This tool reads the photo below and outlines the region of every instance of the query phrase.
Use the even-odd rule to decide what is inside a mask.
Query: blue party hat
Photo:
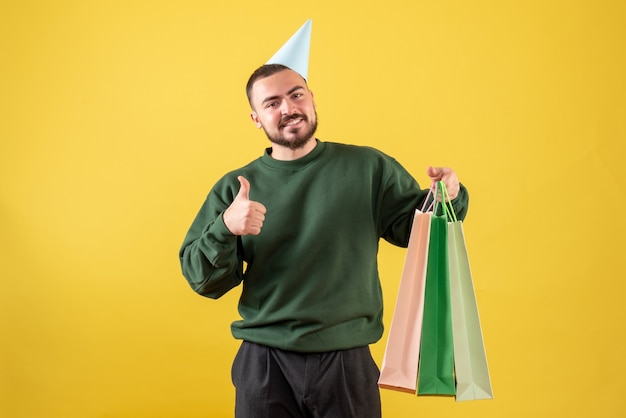
[[[310,46],[312,20],[308,19],[304,24],[265,64],[281,64],[286,66],[297,72],[306,80],[308,77],[308,69]]]

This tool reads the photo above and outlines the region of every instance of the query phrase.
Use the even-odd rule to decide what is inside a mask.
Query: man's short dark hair
[[[290,68],[284,65],[280,64],[265,64],[253,72],[248,81],[246,87],[246,92],[249,103],[252,108],[254,108],[252,101],[252,89],[254,84],[257,80],[269,77],[279,72],[286,70],[290,70]]]

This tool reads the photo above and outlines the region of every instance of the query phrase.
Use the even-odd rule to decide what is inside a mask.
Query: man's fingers
[[[458,178],[456,174],[452,169],[448,168],[440,167],[436,167],[430,166],[427,170],[427,174],[433,182],[442,181],[445,183],[451,201],[456,198],[460,189],[459,182]]]

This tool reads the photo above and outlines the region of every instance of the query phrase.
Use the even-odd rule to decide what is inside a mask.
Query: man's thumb
[[[242,176],[238,176],[238,179],[240,183],[240,189],[237,196],[239,198],[243,198],[247,200],[249,200],[249,198],[250,184],[248,180]]]
[[[441,179],[441,177],[443,170],[440,168],[430,166],[427,170],[427,175],[432,179],[436,181]]]

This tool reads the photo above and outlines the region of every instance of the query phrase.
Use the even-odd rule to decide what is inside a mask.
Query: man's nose
[[[281,104],[281,112],[283,115],[287,115],[293,113],[296,108],[296,106],[289,100],[284,100]]]

